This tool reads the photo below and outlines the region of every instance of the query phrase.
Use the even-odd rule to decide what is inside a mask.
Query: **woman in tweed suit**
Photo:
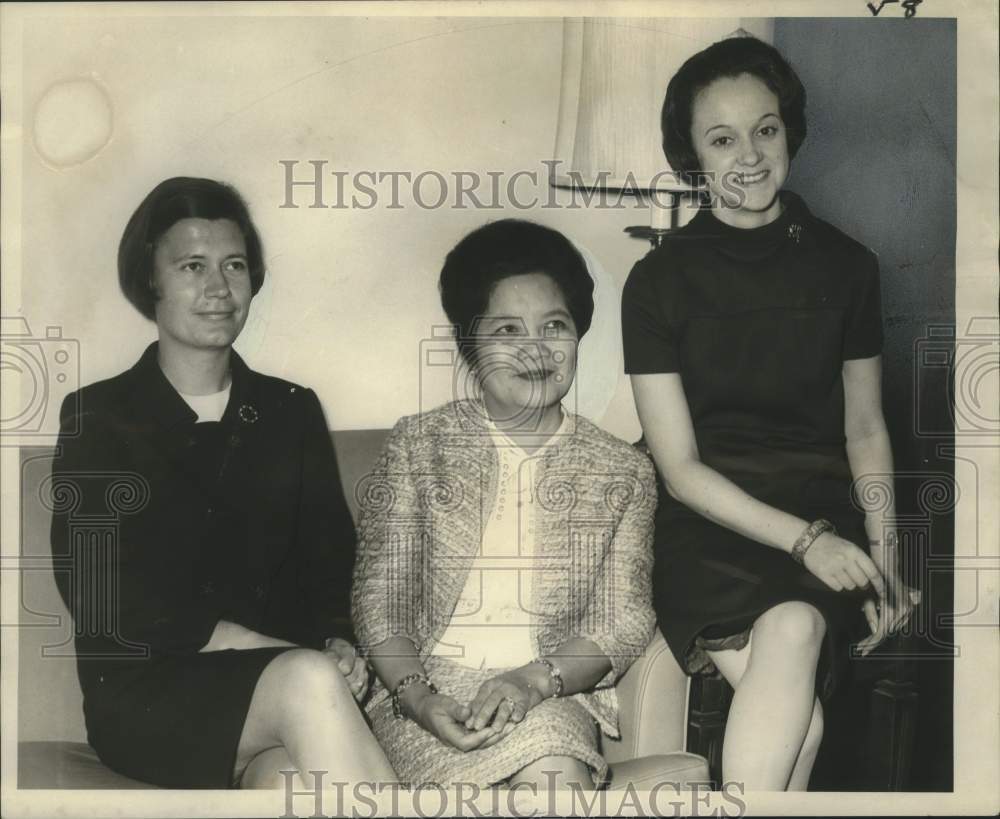
[[[654,627],[650,587],[652,523],[656,494],[652,464],[628,445],[561,407],[575,376],[577,342],[591,324],[593,284],[580,253],[558,232],[528,222],[506,220],[485,225],[462,240],[448,256],[439,281],[444,309],[459,332],[458,347],[478,396],[398,421],[374,472],[361,488],[360,546],[351,600],[358,639],[368,653],[378,678],[368,708],[376,735],[401,779],[413,783],[535,784],[544,788],[602,786],[608,769],[599,752],[599,732],[618,736],[615,682],[647,645]]]

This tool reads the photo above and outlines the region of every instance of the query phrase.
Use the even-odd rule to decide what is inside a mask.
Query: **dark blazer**
[[[253,371],[233,352],[231,396],[220,423],[195,425],[196,415],[167,381],[157,363],[157,344],[152,344],[131,370],[71,394],[63,405],[63,425],[49,490],[53,507],[52,544],[58,587],[74,619],[81,682],[86,695],[95,676],[124,673],[144,663],[121,662],[121,658],[196,653],[209,639],[217,622],[223,618],[263,633],[317,648],[335,633],[349,637],[349,593],[356,532],[342,492],[332,442],[315,392]]]

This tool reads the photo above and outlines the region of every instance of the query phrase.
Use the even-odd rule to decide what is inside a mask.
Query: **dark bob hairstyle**
[[[736,36],[717,42],[688,59],[669,82],[661,115],[663,149],[670,166],[689,184],[698,185],[697,174],[700,169],[691,134],[693,104],[697,93],[719,78],[732,78],[746,73],[759,78],[778,98],[780,115],[786,128],[789,159],[793,159],[806,136],[805,106],[806,98],[804,87],[793,69],[776,49],[760,40],[749,36]]]
[[[484,225],[464,237],[447,255],[440,277],[439,286],[443,308],[449,319],[458,329],[460,352],[470,366],[475,366],[475,348],[470,339],[476,319],[486,314],[489,300],[495,286],[504,279],[524,274],[541,273],[551,277],[562,293],[580,339],[590,327],[594,309],[593,294],[594,284],[582,255],[567,238],[557,231],[526,220],[506,219]]]
[[[262,244],[245,203],[239,193],[229,185],[211,179],[176,177],[161,182],[146,197],[132,215],[123,233],[118,250],[118,273],[120,286],[127,299],[148,319],[155,320],[155,305],[158,298],[153,285],[154,251],[159,239],[177,222],[187,218],[199,218],[209,220],[228,219],[237,224],[245,240],[252,294],[256,294],[263,284],[264,272]]]

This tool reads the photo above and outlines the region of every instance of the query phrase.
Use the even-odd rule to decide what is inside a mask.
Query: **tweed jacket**
[[[560,438],[541,449],[535,472],[535,543],[530,636],[537,654],[547,654],[575,636],[598,644],[613,666],[592,692],[575,695],[610,736],[619,736],[614,683],[649,644],[656,623],[651,603],[652,531],[656,500],[655,473],[647,456],[573,413]],[[480,544],[497,493],[499,460],[482,404],[460,400],[426,413],[402,418],[392,430],[374,470],[358,484],[359,542],[352,594],[352,617],[362,650],[397,635],[410,638],[425,661],[448,626]],[[388,693],[377,680],[369,708],[384,700]]]

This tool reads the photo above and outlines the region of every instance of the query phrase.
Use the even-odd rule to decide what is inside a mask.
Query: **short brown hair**
[[[117,258],[119,282],[124,295],[146,318],[154,320],[157,297],[152,281],[154,249],[161,236],[176,223],[186,218],[200,218],[209,220],[228,219],[237,224],[245,241],[252,295],[256,294],[262,286],[265,273],[261,241],[244,200],[232,186],[210,179],[183,177],[174,177],[158,184],[145,198],[130,218],[120,241]]]

